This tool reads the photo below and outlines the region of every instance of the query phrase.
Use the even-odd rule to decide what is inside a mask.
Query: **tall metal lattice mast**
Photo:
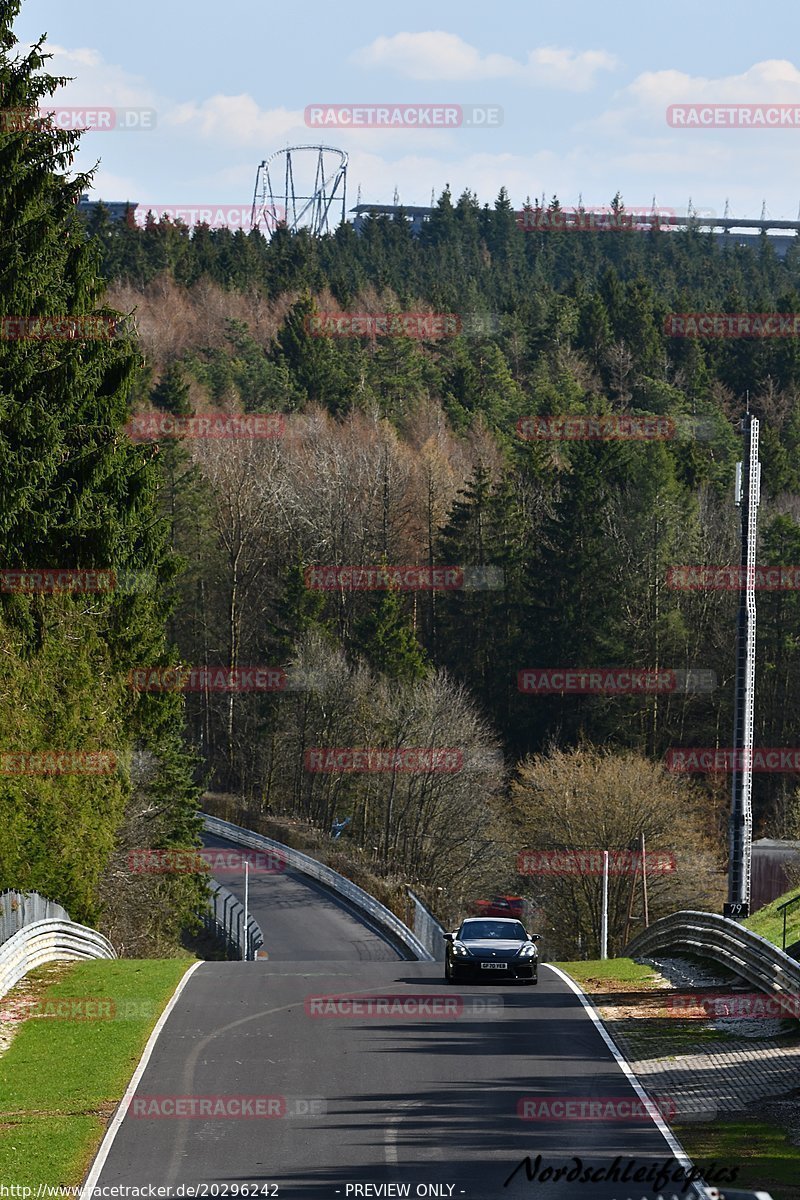
[[[346,187],[348,154],[340,149],[321,145],[289,147],[275,152],[260,164],[257,173],[251,219],[251,229],[260,228],[270,235],[280,226],[286,226],[292,233],[304,227],[315,236],[331,232],[331,218],[334,207],[338,211],[341,197],[340,221],[344,221],[346,213]]]
[[[749,914],[752,829],[752,770],[756,625],[755,579],[758,509],[760,497],[759,422],[748,411],[740,427],[744,435],[744,457],[737,467],[735,503],[741,508],[741,568],[739,584],[733,748],[733,775],[731,812],[729,828],[729,883],[728,902],[724,907],[725,916],[744,918]]]

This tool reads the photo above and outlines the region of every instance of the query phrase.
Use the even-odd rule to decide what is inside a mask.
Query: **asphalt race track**
[[[265,939],[264,948],[270,959],[293,962],[299,960],[317,961],[346,960],[396,961],[400,955],[382,933],[369,927],[337,898],[313,882],[291,871],[274,874],[251,870],[249,874],[249,910],[262,929]],[[214,878],[243,901],[244,885],[241,870],[230,872],[216,870]],[[202,838],[205,846],[235,850],[239,848],[224,840],[205,833]]]
[[[620,1155],[619,1171],[656,1173],[657,1163],[680,1169],[661,1133],[650,1118],[620,1115],[636,1095],[577,997],[553,971],[542,967],[538,988],[513,984],[445,985],[440,964],[409,962],[329,895],[288,873],[250,877],[251,908],[263,929],[268,958],[252,963],[205,963],[194,972],[165,1025],[100,1174],[99,1185],[159,1186],[200,1185],[194,1195],[236,1194],[232,1185],[259,1184],[258,1195],[307,1198],[427,1196],[488,1200],[524,1196],[555,1200],[617,1200],[686,1194],[681,1183],[655,1191],[651,1183],[580,1182],[578,1171],[606,1169]],[[564,1099],[616,1102],[613,1116],[561,1119]],[[195,1115],[173,1116],[175,1096],[196,1107]],[[522,1162],[541,1154],[537,1178],[528,1181]],[[217,873],[219,880],[239,895],[241,883]],[[209,1116],[209,1104],[221,1105],[234,1115]],[[252,1109],[268,1115],[240,1116],[242,1097]],[[540,1176],[549,1168],[564,1168],[559,1180]]]

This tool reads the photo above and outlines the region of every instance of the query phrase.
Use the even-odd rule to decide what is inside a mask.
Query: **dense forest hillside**
[[[608,759],[658,767],[650,792],[664,808],[675,785],[696,815],[692,838],[724,865],[729,775],[674,778],[660,766],[670,748],[730,745],[736,596],[733,591],[676,587],[675,565],[737,563],[738,514],[733,505],[734,467],[743,450],[737,425],[747,405],[761,419],[763,476],[759,563],[800,564],[799,349],[795,337],[705,338],[671,336],[670,314],[800,312],[797,252],[778,260],[765,236],[757,253],[692,230],[560,231],[526,227],[504,191],[491,208],[445,192],[417,238],[403,218],[371,218],[360,235],[347,225],[323,239],[281,229],[272,237],[150,221],[145,229],[93,217],[112,303],[133,317],[147,363],[131,399],[135,413],[284,413],[283,436],[262,439],[161,437],[163,496],[175,550],[185,562],[171,631],[185,664],[276,664],[318,679],[272,695],[187,695],[189,729],[219,787],[325,827],[336,817],[351,817],[347,835],[426,885],[459,879],[459,904],[481,881],[520,887],[513,850],[537,836],[536,795],[508,785],[526,756],[573,752],[575,768]],[[798,738],[798,593],[778,590],[759,592],[757,745],[793,746]],[[309,746],[423,745],[495,746],[461,791],[445,778],[309,772],[302,759]],[[396,591],[308,587],[310,567],[382,564],[482,568],[482,586]],[[532,694],[520,680],[525,670],[593,666],[675,671],[684,682],[652,694]],[[756,828],[787,837],[800,832],[796,775],[760,774],[755,777]],[[453,314],[436,327],[348,336],[332,332],[332,314]],[[619,418],[651,414],[637,437],[559,437],[557,418],[566,414]]]

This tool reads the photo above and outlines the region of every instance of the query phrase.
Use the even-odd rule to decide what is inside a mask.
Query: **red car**
[[[476,915],[487,917],[523,918],[525,907],[525,900],[522,896],[502,895],[494,895],[488,900],[475,900],[470,907],[470,911]]]

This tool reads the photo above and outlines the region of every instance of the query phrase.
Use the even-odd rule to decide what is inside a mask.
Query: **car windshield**
[[[471,941],[495,938],[499,939],[526,940],[527,936],[523,925],[519,922],[482,920],[472,920],[462,924],[459,934],[459,941]]]

